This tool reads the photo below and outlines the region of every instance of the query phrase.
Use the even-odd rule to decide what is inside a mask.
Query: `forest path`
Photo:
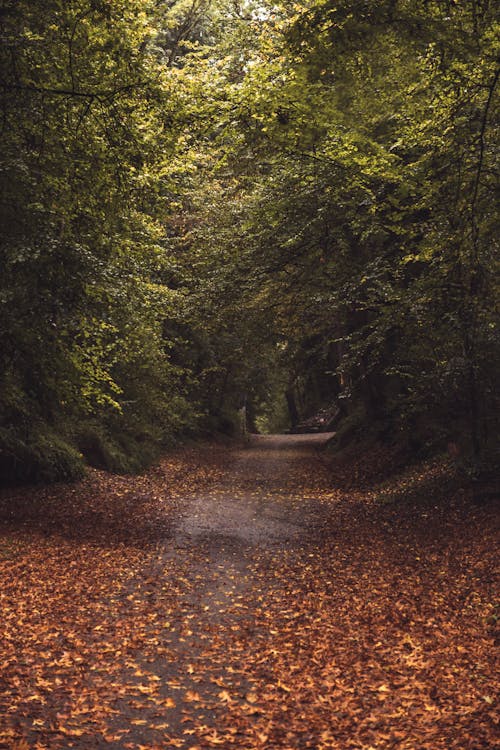
[[[232,462],[224,477],[210,488],[210,492],[202,494],[196,493],[186,497],[182,521],[177,530],[177,537],[201,540],[208,538],[223,544],[225,537],[237,542],[240,546],[249,544],[264,545],[276,542],[291,542],[309,531],[314,523],[316,506],[311,499],[311,477],[315,476],[314,489],[329,490],[330,478],[316,452],[325,445],[331,434],[314,435],[285,435],[251,436],[248,446],[232,453]]]
[[[177,522],[169,537],[159,544],[160,553],[153,566],[154,574],[163,575],[172,563],[183,566],[183,579],[193,582],[182,599],[183,624],[180,631],[174,628],[166,640],[176,656],[166,664],[160,657],[155,663],[156,671],[180,692],[180,698],[169,713],[169,727],[175,747],[192,748],[191,734],[183,735],[187,724],[206,727],[208,734],[202,747],[210,747],[211,727],[217,728],[217,704],[224,700],[248,706],[245,696],[251,693],[252,681],[245,677],[239,666],[225,660],[242,636],[250,643],[254,640],[258,656],[258,639],[266,635],[252,614],[269,600],[274,583],[271,560],[278,560],[283,554],[313,541],[325,520],[325,506],[320,499],[321,493],[329,490],[330,476],[317,454],[332,434],[251,436],[246,447],[232,450],[223,473],[206,487],[182,495],[177,510]],[[263,563],[268,573],[257,583],[255,570]]]
[[[494,717],[495,666],[491,657],[496,540],[493,510],[472,508],[463,495],[451,495],[445,467],[434,463],[408,471],[382,490],[363,490],[333,474],[317,452],[325,435],[255,437],[246,448],[189,448],[170,455],[141,477],[118,477],[95,471],[81,483],[0,493],[0,612],[4,626],[0,655],[0,748],[7,750],[93,750],[236,749],[243,750],[337,750],[374,748],[474,750],[491,746]],[[381,503],[389,491],[399,502]]]

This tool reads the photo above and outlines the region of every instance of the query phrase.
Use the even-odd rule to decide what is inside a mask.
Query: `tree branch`
[[[475,179],[471,204],[471,215],[473,238],[474,247],[476,247],[479,231],[476,219],[476,210],[481,176],[483,167],[485,147],[485,136],[489,112],[494,93],[500,74],[500,68],[497,68],[492,82],[489,87],[489,91],[483,116],[481,126],[479,137],[479,160]]]
[[[45,87],[28,84],[20,84],[2,83],[3,88],[8,91],[25,91],[35,93],[46,94],[95,100],[109,100],[120,94],[148,85],[152,81],[139,81],[139,82],[122,86],[112,90],[108,90],[92,92],[88,92],[69,89]]]

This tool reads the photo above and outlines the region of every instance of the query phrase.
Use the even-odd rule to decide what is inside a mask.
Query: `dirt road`
[[[248,707],[254,705],[246,700],[254,683],[241,664],[241,637],[247,648],[249,637],[255,641],[255,658],[259,659],[259,639],[267,636],[267,628],[254,617],[256,611],[271,598],[274,585],[274,564],[286,554],[314,543],[329,511],[324,495],[329,489],[330,478],[319,453],[330,434],[301,436],[253,436],[246,447],[233,451],[224,473],[207,487],[183,495],[178,505],[178,520],[170,535],[159,544],[159,555],[151,571],[152,577],[164,575],[171,565],[182,568],[182,579],[190,584],[174,617],[182,612],[182,622],[172,629],[164,641],[172,651],[168,664],[161,658],[154,663],[156,671],[173,686],[175,705],[169,713],[169,729],[174,747],[193,748],[192,735],[183,733],[187,724],[212,727],[216,734],[208,733],[200,747],[217,746],[220,702]],[[224,742],[238,742],[238,726],[229,727]],[[134,732],[139,743],[141,732]]]

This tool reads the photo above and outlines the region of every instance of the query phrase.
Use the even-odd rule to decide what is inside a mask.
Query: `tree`
[[[190,418],[192,410],[182,396],[181,373],[170,362],[171,345],[165,320],[181,314],[181,294],[155,282],[155,277],[169,262],[162,243],[162,216],[169,211],[170,177],[167,166],[181,129],[175,124],[180,97],[174,94],[175,82],[157,55],[157,33],[150,7],[136,0],[52,2],[7,2],[2,13],[2,199],[2,256],[0,345],[1,465],[7,476],[69,476],[80,470],[79,448],[99,439],[101,459],[119,467],[140,466],[140,454],[151,441],[158,442]]]
[[[322,376],[335,369],[336,380],[330,380],[331,398],[341,398],[348,412],[362,406],[363,419],[382,423],[385,433],[410,437],[415,445],[435,445],[451,437],[463,443],[462,450],[476,469],[488,458],[499,398],[493,380],[499,352],[494,283],[486,269],[495,267],[497,254],[492,207],[495,185],[494,145],[497,125],[495,118],[498,76],[495,16],[490,3],[362,3],[319,3],[265,14],[258,24],[260,35],[237,78],[232,64],[227,64],[225,91],[227,118],[214,138],[213,149],[219,203],[206,214],[210,238],[218,234],[230,287],[239,289],[239,302],[248,311],[258,307],[276,337],[300,353],[316,341],[316,363],[304,359],[297,371]]]
[[[437,447],[450,439],[458,442],[472,472],[492,464],[499,400],[495,374],[500,358],[496,275],[498,258],[493,207],[497,175],[493,144],[498,132],[498,28],[491,2],[402,0],[263,4],[200,0],[148,3],[137,0],[80,0],[43,2],[6,2],[2,17],[2,221],[3,227],[0,335],[0,464],[10,476],[70,476],[81,468],[81,449],[92,461],[120,468],[136,468],[182,429],[232,429],[243,401],[254,425],[281,421],[284,391],[296,421],[326,403],[338,403],[350,426],[373,425],[382,436],[408,441],[415,448]]]

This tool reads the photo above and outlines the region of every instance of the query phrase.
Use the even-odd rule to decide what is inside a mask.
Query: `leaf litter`
[[[394,748],[401,750],[476,750],[493,747],[498,718],[495,652],[498,609],[495,604],[497,535],[494,509],[473,505],[467,494],[451,484],[444,463],[420,464],[377,486],[369,457],[365,457],[372,485],[349,480],[319,459],[314,444],[283,438],[257,440],[251,448],[200,447],[177,451],[140,477],[118,477],[94,470],[79,484],[2,491],[0,498],[0,546],[2,638],[0,656],[0,749],[123,748],[127,750],[238,748],[246,750],[332,750]]]

